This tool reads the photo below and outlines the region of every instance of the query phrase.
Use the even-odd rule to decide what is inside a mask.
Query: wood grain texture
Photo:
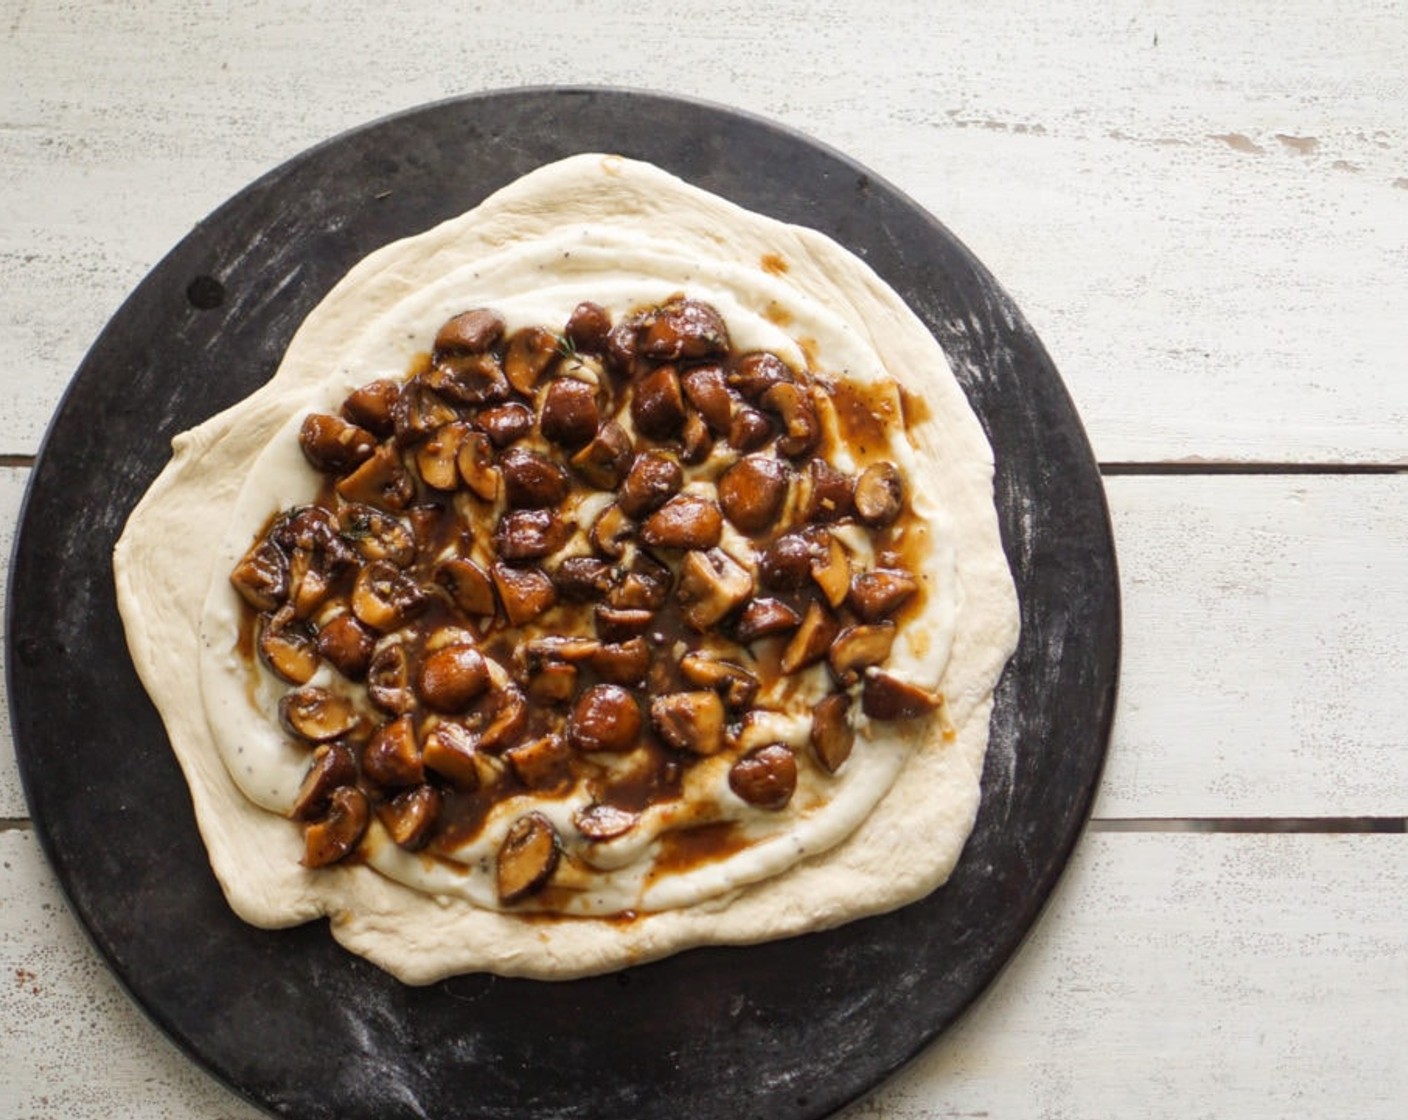
[[[966,240],[1017,299],[1063,370],[1103,460],[1228,459],[1367,462],[1408,459],[1408,250],[1407,21],[1399,4],[1364,4],[1335,17],[1320,3],[1149,7],[1133,1],[1057,13],[966,4],[937,13],[919,0],[891,3],[882,19],[842,3],[692,6],[663,21],[651,8],[617,3],[490,5],[455,16],[422,0],[392,14],[362,0],[329,21],[316,6],[245,5],[217,19],[187,0],[142,4],[10,5],[0,42],[0,159],[11,171],[0,216],[0,346],[13,357],[0,372],[0,454],[32,451],[69,374],[120,300],[196,221],[267,168],[344,128],[416,103],[492,87],[563,82],[630,85],[719,100],[775,118],[839,147],[907,190]]]
[[[843,1114],[846,1120],[938,1120],[954,1116],[1047,1117],[1276,1117],[1344,1114],[1346,1087],[1353,1086],[1355,1117],[1395,1117],[1408,1087],[1408,1070],[1398,1054],[1408,993],[1408,951],[1396,902],[1408,889],[1408,837],[1301,837],[1090,834],[1042,921],[1011,967],[959,1027],[881,1089]],[[10,903],[0,910],[0,1108],[5,1118],[104,1120],[111,1116],[189,1117],[193,1120],[249,1120],[258,1114],[190,1065],[127,1001],[69,916],[30,834],[0,834],[0,888]]]

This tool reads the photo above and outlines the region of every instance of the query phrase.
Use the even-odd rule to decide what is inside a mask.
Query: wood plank
[[[317,141],[395,109],[477,89],[570,80],[661,89],[729,102],[807,131],[853,155],[904,188],[963,237],[1015,295],[1061,367],[1106,461],[1217,459],[1368,462],[1408,459],[1408,280],[1403,229],[1407,202],[1408,21],[1391,5],[1332,13],[1321,5],[1230,6],[1203,1],[1155,12],[1136,0],[1060,11],[971,7],[939,14],[921,0],[893,4],[885,20],[842,2],[697,5],[664,22],[649,8],[608,0],[584,8],[569,1],[478,10],[456,34],[440,5],[407,3],[401,20],[362,0],[328,21],[312,10],[269,12],[250,4],[212,24],[182,0],[135,6],[91,5],[82,21],[48,5],[19,5],[0,44],[0,160],[9,170],[9,205],[0,211],[0,350],[0,454],[32,452],[63,386],[99,329],[148,268],[202,216],[266,169]],[[307,56],[356,57],[374,25],[379,68],[397,75],[393,100],[357,66],[308,69]],[[680,44],[717,52],[710,66],[681,65]],[[884,58],[885,81],[876,81],[870,60]]]
[[[1089,835],[1044,918],[1010,968],[957,1028],[871,1097],[844,1113],[846,1120],[930,1120],[958,1116],[1036,1117],[1134,1115],[1145,1117],[1334,1115],[1397,1117],[1408,1088],[1408,1069],[1399,1052],[1408,998],[1408,932],[1399,902],[1408,890],[1408,838],[1401,836]],[[96,1120],[129,1115],[245,1120],[257,1114],[191,1066],[129,1003],[77,928],[61,899],[29,833],[0,833],[0,888],[9,902],[0,912],[0,1069],[0,1115]]]
[[[8,689],[4,683],[8,642],[0,641],[0,820],[23,818],[27,813],[16,764],[10,723]],[[0,619],[4,619],[9,581],[9,568],[20,507],[29,472],[21,469],[0,467]]]
[[[1120,699],[1111,752],[1095,813],[1107,817],[1236,817],[1404,816],[1408,758],[1403,749],[1403,728],[1408,725],[1408,599],[1400,590],[1408,585],[1408,476],[1123,477],[1107,479],[1121,569],[1125,637]]]

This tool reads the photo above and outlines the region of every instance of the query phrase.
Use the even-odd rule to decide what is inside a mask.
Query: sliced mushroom
[[[401,391],[401,383],[395,379],[386,378],[375,380],[355,390],[347,396],[341,407],[342,416],[350,422],[370,432],[379,439],[387,438],[394,433],[394,410]]]
[[[727,708],[735,713],[747,710],[752,705],[761,685],[757,677],[741,666],[695,650],[682,658],[679,665],[680,673],[687,681],[700,687],[713,689],[720,694]]]
[[[531,672],[544,663],[556,661],[574,664],[590,661],[600,646],[600,641],[582,636],[545,635],[529,639],[520,649],[522,662]]]
[[[545,394],[539,418],[539,429],[544,438],[569,450],[575,450],[587,444],[595,435],[600,424],[600,412],[593,386],[583,381],[568,377],[560,377],[550,383]]]
[[[722,537],[722,515],[718,504],[711,500],[692,494],[679,494],[672,498],[644,520],[640,532],[641,540],[649,546],[684,550],[713,549]]]
[[[289,567],[287,555],[276,543],[264,536],[255,542],[231,572],[230,581],[245,602],[258,611],[272,611],[282,605],[289,593]]]
[[[505,326],[504,318],[497,312],[490,309],[473,309],[454,316],[439,329],[433,344],[437,353],[478,353],[490,349],[502,336]]]
[[[663,451],[652,450],[636,455],[620,487],[618,502],[622,510],[630,517],[639,519],[655,511],[680,491],[684,480],[683,469],[673,457]]]
[[[686,417],[680,436],[681,446],[681,461],[687,464],[696,465],[705,461],[713,450],[713,439],[706,424],[696,412],[690,412]]]
[[[508,340],[504,358],[504,370],[510,384],[521,395],[531,398],[540,379],[559,354],[559,343],[557,337],[550,332],[539,327],[525,327],[515,332]]]
[[[460,477],[468,489],[481,500],[491,503],[497,499],[501,483],[500,471],[494,462],[492,446],[487,436],[480,432],[469,432],[462,437],[456,457],[456,466]]]
[[[290,585],[289,602],[296,616],[301,619],[309,619],[331,594],[334,575],[328,562],[326,553],[294,548],[289,559],[289,573]]]
[[[872,719],[889,721],[915,718],[935,710],[939,704],[939,697],[919,687],[877,670],[871,670],[865,674],[861,697],[862,711]]]
[[[663,607],[667,600],[673,579],[670,569],[642,552],[638,552],[631,570],[625,572],[617,583],[610,588],[607,601],[612,608],[655,611]]]
[[[655,310],[642,326],[638,343],[639,351],[650,358],[659,360],[698,359],[726,353],[731,345],[726,325],[718,310],[706,302],[675,296]]]
[[[349,611],[342,611],[322,621],[315,638],[318,653],[348,680],[359,680],[367,673],[373,652],[374,636]]]
[[[734,793],[748,803],[763,809],[777,811],[785,807],[795,791],[798,774],[795,753],[783,743],[773,743],[753,750],[734,763],[729,772],[729,784]]]
[[[835,773],[851,754],[854,745],[855,731],[849,720],[850,697],[844,693],[830,693],[815,705],[812,711],[812,724],[810,732],[810,743],[817,760],[828,773]]]
[[[750,600],[740,614],[734,633],[737,641],[746,645],[764,638],[789,633],[797,628],[803,617],[785,602],[774,598],[764,597]]]
[[[505,499],[510,508],[537,509],[555,507],[561,504],[569,493],[571,484],[565,469],[557,463],[535,452],[519,448],[511,448],[500,457],[499,465],[503,480]]]
[[[832,608],[838,608],[846,599],[850,591],[851,569],[848,552],[838,539],[829,533],[824,533],[825,545],[820,554],[813,557],[810,566],[811,576]]]
[[[851,515],[854,510],[854,480],[822,459],[814,457],[809,463],[803,483],[803,515],[806,521],[812,524],[836,521]]]
[[[561,787],[571,780],[570,766],[573,754],[560,734],[552,733],[523,742],[510,748],[504,754],[504,758],[518,779],[530,789],[547,790]]]
[[[505,560],[541,559],[561,549],[566,542],[570,533],[569,527],[550,509],[516,509],[507,511],[499,520],[494,537],[495,550]]]
[[[573,455],[570,461],[573,470],[590,485],[601,490],[614,490],[620,485],[629,468],[633,453],[630,437],[616,421],[609,420],[602,424],[591,441]]]
[[[815,405],[807,388],[794,382],[788,381],[775,384],[765,391],[761,398],[762,406],[777,415],[781,421],[784,431],[777,444],[779,453],[789,458],[798,458],[811,452],[819,441],[821,429]]]
[[[332,742],[319,745],[314,751],[313,758],[297,793],[291,813],[293,820],[305,821],[325,814],[332,794],[338,787],[355,785],[357,775],[355,759],[349,747],[341,743]]]
[[[440,813],[442,800],[439,792],[430,784],[422,784],[402,792],[376,809],[377,816],[393,841],[401,848],[413,851],[425,847]]]
[[[385,787],[404,787],[418,784],[424,780],[424,766],[411,715],[399,716],[376,730],[364,749],[362,757],[362,771],[369,780]]]
[[[609,804],[595,803],[578,809],[574,814],[573,822],[581,835],[592,841],[605,841],[617,838],[629,832],[639,821],[639,814]]]
[[[393,422],[396,442],[403,446],[412,446],[441,427],[456,420],[458,415],[453,407],[430,387],[421,377],[417,376],[405,383],[393,409]]]
[[[672,748],[706,756],[718,753],[724,747],[725,716],[723,703],[716,692],[710,690],[669,693],[655,698],[650,705],[651,723],[659,737]]]
[[[422,765],[463,790],[472,791],[484,784],[486,762],[479,754],[475,737],[467,728],[457,722],[440,721],[425,735],[422,750]]]
[[[503,401],[509,396],[510,384],[496,355],[491,351],[471,354],[447,354],[437,356],[431,369],[423,375],[426,385],[450,400],[466,405],[490,405]]]
[[[410,659],[405,647],[400,641],[392,641],[382,646],[374,652],[367,670],[367,685],[369,698],[381,710],[397,715],[411,711],[415,705],[414,693],[411,687]]]
[[[497,449],[509,446],[530,433],[533,425],[533,412],[525,405],[518,402],[509,402],[480,409],[472,421],[475,427],[484,433]]]
[[[449,491],[455,490],[459,484],[458,456],[466,435],[474,434],[465,422],[457,421],[438,428],[416,448],[415,460],[418,473],[425,483],[436,490]]]
[[[605,682],[628,687],[639,687],[647,678],[651,665],[651,650],[646,641],[639,636],[623,642],[601,644],[591,659],[592,668]]]
[[[517,819],[507,833],[498,853],[496,864],[496,885],[500,902],[504,904],[516,903],[541,889],[551,877],[558,864],[560,852],[560,840],[551,822],[539,812],[531,812]]]
[[[725,515],[743,533],[755,533],[771,527],[775,522],[787,496],[790,472],[785,463],[770,456],[754,454],[741,458],[722,475],[718,482],[719,503]]]
[[[842,629],[828,651],[828,659],[832,672],[840,683],[847,686],[854,683],[865,669],[881,663],[889,656],[895,637],[895,625],[891,622],[848,626]]]
[[[854,509],[863,521],[875,528],[891,524],[899,514],[903,504],[904,490],[902,478],[897,467],[888,461],[880,461],[867,466],[856,480],[854,491]]]
[[[779,356],[769,351],[750,351],[738,357],[728,378],[729,383],[750,401],[759,402],[767,391],[776,385],[795,381],[793,372]]]
[[[547,660],[530,670],[527,687],[529,695],[536,701],[549,704],[564,703],[570,700],[575,693],[579,671],[576,666],[567,662]]]
[[[425,705],[432,710],[448,714],[462,711],[489,687],[489,675],[485,658],[475,646],[468,644],[455,644],[439,648],[425,655],[417,671],[416,690]]]
[[[633,389],[630,407],[632,421],[636,431],[652,439],[663,441],[673,439],[679,432],[686,418],[686,413],[678,374],[674,366],[667,365],[656,368],[637,381]]]
[[[510,624],[517,626],[524,625],[550,608],[556,601],[556,592],[550,579],[541,569],[532,567],[518,568],[502,563],[495,563],[491,569],[492,578]]]
[[[338,512],[338,520],[342,536],[364,560],[385,560],[400,568],[408,567],[415,558],[416,546],[414,534],[397,518],[371,506],[358,503],[349,503]]]
[[[384,632],[395,629],[424,609],[428,601],[425,591],[411,578],[387,561],[375,561],[363,567],[359,572],[354,585],[351,602],[353,612],[359,621],[377,631]]]
[[[353,472],[339,479],[335,485],[336,493],[348,501],[394,511],[405,510],[415,497],[415,484],[405,469],[395,448],[389,444],[383,444]]]
[[[863,621],[874,622],[887,618],[900,608],[918,589],[918,581],[904,570],[883,568],[857,575],[852,579],[849,597],[849,605]]]
[[[304,624],[294,616],[292,605],[287,605],[272,615],[263,617],[256,645],[264,662],[278,677],[294,685],[305,685],[317,671],[320,661],[315,641]]]
[[[567,725],[568,742],[577,750],[584,752],[624,752],[634,748],[641,734],[642,720],[639,706],[634,696],[624,688],[613,684],[598,684],[584,691],[579,697],[570,714]]]
[[[311,465],[323,472],[341,474],[359,465],[372,455],[377,445],[377,439],[370,431],[336,416],[318,413],[311,413],[305,417],[299,432],[300,447]]]
[[[820,602],[813,600],[808,606],[802,622],[784,650],[780,664],[782,672],[790,675],[810,666],[825,657],[840,628],[834,617]]]
[[[655,617],[654,612],[650,610],[612,607],[600,604],[594,609],[594,623],[596,634],[603,642],[612,643],[623,642],[643,634],[650,626]]]
[[[343,859],[354,850],[364,834],[370,818],[370,808],[366,796],[356,787],[343,785],[330,794],[326,815],[306,825],[304,829],[305,852],[301,864],[310,869],[328,866]]]
[[[572,349],[593,354],[603,354],[606,349],[608,336],[612,327],[609,313],[601,305],[585,300],[574,308],[565,325],[564,336]]]
[[[528,708],[525,696],[516,685],[508,684],[494,692],[487,708],[487,719],[479,735],[480,749],[494,753],[501,752],[521,738],[528,728]]]
[[[747,453],[759,450],[772,440],[774,433],[774,427],[771,421],[761,412],[753,408],[745,407],[738,410],[732,418],[727,437],[728,443],[743,453]]]
[[[714,364],[691,367],[680,375],[681,388],[685,398],[697,411],[710,430],[716,435],[723,436],[728,434],[732,421],[734,399],[728,388],[724,367]]]
[[[634,525],[618,504],[614,503],[602,510],[594,522],[590,531],[590,540],[594,548],[603,555],[612,559],[620,559],[624,554],[626,544],[633,534]]]
[[[753,595],[753,579],[749,572],[722,549],[711,548],[706,551],[689,551],[682,562],[676,597],[685,621],[697,631],[707,631]]]
[[[459,608],[467,614],[478,617],[487,617],[495,614],[496,600],[493,586],[488,575],[478,565],[468,558],[456,556],[444,559],[436,566],[434,578]]]
[[[602,598],[612,590],[612,568],[608,563],[596,557],[580,556],[565,559],[553,574],[553,583],[562,599],[572,602],[584,602]]]
[[[351,700],[320,687],[305,686],[281,696],[278,707],[281,722],[288,731],[310,742],[320,743],[340,738],[352,731],[361,720]]]
[[[801,589],[810,579],[812,562],[820,553],[820,542],[813,533],[789,533],[778,537],[765,548],[759,558],[759,576],[763,586],[780,591],[792,591]]]

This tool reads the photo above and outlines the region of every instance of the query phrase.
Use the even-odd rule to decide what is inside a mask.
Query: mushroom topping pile
[[[681,800],[693,766],[725,765],[727,796],[742,813],[782,813],[808,770],[824,783],[844,767],[865,765],[856,730],[870,721],[908,721],[934,711],[940,698],[886,670],[898,636],[925,596],[910,546],[916,531],[905,475],[892,460],[874,388],[792,366],[775,353],[735,351],[725,322],[713,306],[681,296],[619,316],[582,302],[558,332],[534,325],[510,332],[497,312],[478,308],[450,318],[404,378],[379,379],[349,394],[336,414],[307,415],[298,436],[306,458],[325,480],[316,500],[274,516],[230,575],[245,605],[252,650],[287,688],[278,708],[284,730],[308,749],[308,769],[291,814],[304,828],[306,866],[319,868],[354,856],[373,820],[404,850],[448,854],[480,833],[498,805],[521,804],[489,868],[501,906],[544,897],[577,853],[629,837],[652,807]],[[803,711],[810,727],[801,740],[769,741],[768,713]],[[680,819],[698,823],[721,819],[704,812]],[[546,811],[572,798],[571,815]]]

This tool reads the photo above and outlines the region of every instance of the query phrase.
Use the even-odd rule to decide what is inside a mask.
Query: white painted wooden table
[[[963,1023],[847,1118],[1404,1116],[1408,1111],[1408,542],[1408,14],[1405,4],[1076,2],[1065,6],[784,0],[687,8],[603,0],[475,4],[242,4],[219,16],[193,0],[116,3],[0,0],[0,528],[7,555],[29,466],[53,407],[89,344],[126,294],[196,221],[263,171],[343,128],[425,101],[495,87],[566,82],[636,86],[722,101],[774,118],[840,148],[906,190],[969,243],[1022,306],[1065,376],[1105,470],[1122,565],[1126,642],[1120,712],[1095,819],[1048,911],[1015,962]],[[193,1066],[131,1006],[71,918],[28,820],[6,725],[0,737],[0,1118],[253,1117],[256,1112]]]

